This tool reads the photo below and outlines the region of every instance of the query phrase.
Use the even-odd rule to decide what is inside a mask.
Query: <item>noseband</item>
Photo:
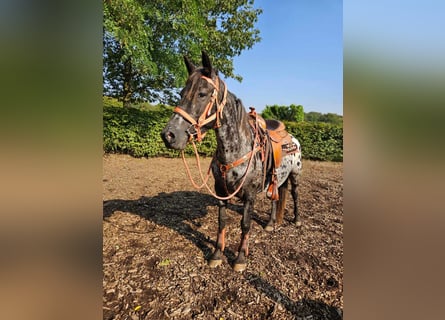
[[[217,86],[211,78],[202,75],[201,78],[206,80],[210,84],[212,85],[214,89],[212,93],[211,98],[209,102],[206,106],[203,112],[199,117],[197,121],[185,111],[178,106],[172,111],[182,116],[186,120],[192,124],[187,131],[191,139],[195,138],[199,143],[202,140],[205,134],[201,134],[201,128],[212,121],[216,120],[214,128],[218,128],[222,126],[220,120],[222,116],[223,109],[226,103],[227,93],[227,87],[224,82],[217,77],[216,80],[218,84]],[[218,103],[219,81],[223,82],[224,88],[223,98],[221,102]],[[216,103],[217,108],[215,113],[211,114],[210,115],[212,107]],[[189,131],[193,126],[194,132]]]

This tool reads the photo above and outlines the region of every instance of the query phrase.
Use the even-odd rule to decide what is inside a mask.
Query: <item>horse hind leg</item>
[[[293,199],[294,209],[294,216],[293,223],[297,226],[301,226],[301,222],[299,220],[298,200],[298,186],[299,184],[298,180],[299,174],[297,173],[291,173],[290,177],[291,183],[291,194]]]
[[[265,231],[273,231],[273,228],[276,223],[277,225],[281,224],[283,220],[287,196],[288,179],[287,178],[284,182],[278,189],[279,196],[279,200],[276,201],[272,200],[271,212],[270,219],[267,224],[265,228]]]
[[[286,207],[287,196],[288,192],[287,193],[288,185],[288,179],[286,179],[283,184],[279,187],[279,198],[277,206],[277,215],[276,213],[277,219],[277,223],[278,225],[282,224],[284,216],[285,207]]]
[[[273,228],[276,222],[277,201],[278,202],[279,201],[273,200],[271,202],[271,211],[270,218],[267,224],[264,229],[265,231],[269,232],[273,231]]]

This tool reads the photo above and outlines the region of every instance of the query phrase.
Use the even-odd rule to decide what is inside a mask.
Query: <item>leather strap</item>
[[[211,84],[214,88],[211,99],[204,109],[203,113],[199,117],[197,121],[192,117],[184,110],[178,106],[174,108],[174,112],[179,114],[186,120],[191,123],[195,130],[196,133],[196,139],[199,143],[205,135],[201,133],[201,127],[202,127],[215,120],[216,122],[214,128],[219,128],[221,125],[221,121],[223,109],[226,103],[227,95],[227,86],[224,84],[223,100],[219,103],[217,98],[218,94],[219,88],[211,78],[206,77],[202,75],[201,77]],[[210,115],[211,109],[215,103],[216,101],[217,108],[216,112]],[[191,137],[195,135],[194,133],[188,133]],[[216,78],[218,83],[223,80]]]
[[[245,155],[239,159],[231,163],[227,164],[219,164],[219,168],[223,176],[224,177],[225,177],[225,173],[229,170],[236,167],[249,160],[251,156],[252,157],[253,157],[252,153],[254,154],[262,149],[261,146],[257,146],[256,148],[249,152]]]

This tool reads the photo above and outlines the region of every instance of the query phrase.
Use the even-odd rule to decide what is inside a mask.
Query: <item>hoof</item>
[[[268,232],[272,232],[273,230],[274,229],[272,225],[266,225],[264,229],[264,230]]]
[[[303,224],[299,221],[297,221],[296,223],[295,221],[295,226],[298,227],[299,227]]]
[[[247,264],[245,263],[235,263],[233,266],[234,271],[241,272],[245,270],[247,266]]]
[[[208,265],[210,268],[214,268],[222,264],[222,259],[219,259],[217,260],[212,259],[208,261]]]

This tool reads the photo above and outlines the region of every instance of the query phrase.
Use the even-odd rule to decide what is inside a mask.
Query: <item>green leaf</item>
[[[197,63],[203,48],[213,58],[215,67],[227,77],[231,77],[241,81],[242,77],[234,73],[233,58],[260,41],[259,32],[255,25],[262,10],[254,8],[252,0],[229,0],[223,1],[215,0],[199,1],[193,0],[173,1],[104,0],[103,57],[104,93],[109,96],[117,97],[124,101],[135,102],[139,100],[155,102],[174,103],[178,96],[177,88],[183,85],[187,74],[182,58],[185,53]]]
[[[160,262],[159,263],[158,265],[162,267],[167,266],[171,263],[171,260],[167,258],[168,259],[165,259]]]

